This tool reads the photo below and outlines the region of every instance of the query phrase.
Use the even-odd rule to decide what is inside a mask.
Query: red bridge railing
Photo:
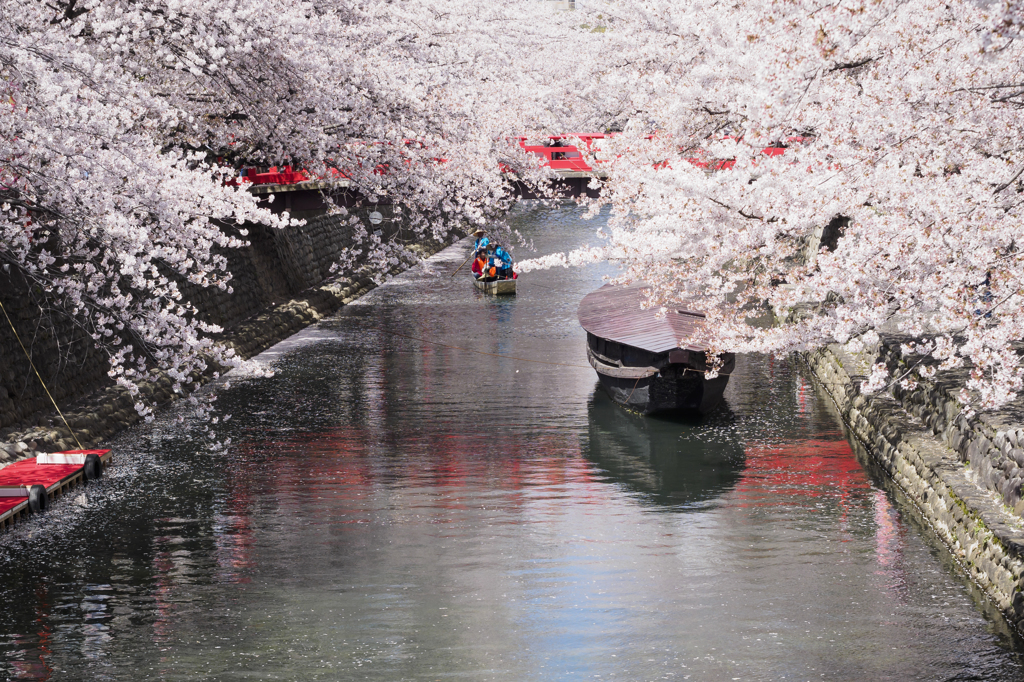
[[[543,158],[543,165],[556,171],[567,172],[593,173],[598,172],[591,164],[607,163],[610,159],[601,149],[602,141],[615,134],[582,133],[578,134],[556,135],[547,137],[544,144],[527,144],[528,138],[524,136],[516,138],[520,146],[527,152]],[[249,184],[258,185],[289,185],[324,179],[312,176],[307,170],[295,170],[290,166],[275,166],[261,172],[258,167],[243,168],[239,175],[226,182],[231,185]],[[735,160],[692,157],[687,162],[706,170],[726,170],[734,166]],[[767,156],[777,156],[783,154],[788,144],[804,142],[806,138],[794,137],[786,140],[786,145],[776,145],[765,147],[761,153]],[[343,171],[331,169],[332,179],[343,179],[347,177]],[[375,172],[386,173],[386,167],[379,167]],[[502,165],[502,170],[509,170]]]

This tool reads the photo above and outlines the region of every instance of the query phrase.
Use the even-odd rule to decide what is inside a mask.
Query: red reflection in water
[[[823,440],[812,439],[777,445],[755,444],[746,448],[746,469],[736,488],[740,498],[757,505],[789,505],[807,502],[806,498],[838,498],[841,503],[848,501],[850,495],[856,491],[864,491],[871,488],[870,480],[845,440]]]
[[[531,437],[527,445],[513,433],[481,435],[469,434],[406,435],[381,444],[367,428],[341,427],[327,432],[291,434],[288,440],[239,443],[237,457],[226,485],[233,499],[229,503],[237,524],[248,523],[246,513],[254,494],[279,494],[285,498],[314,486],[318,495],[329,493],[332,499],[352,502],[349,513],[370,512],[364,496],[382,486],[415,487],[432,495],[431,505],[442,510],[464,510],[469,492],[492,486],[502,491],[503,507],[511,512],[527,503],[525,491],[536,488],[553,489],[573,485],[574,501],[585,503],[603,486],[594,476],[592,467],[582,456],[578,438],[554,430]],[[331,523],[366,522],[366,517],[333,518]],[[252,475],[256,465],[260,474]]]
[[[552,433],[531,437],[529,451],[542,455],[521,456],[523,443],[512,434],[482,435],[436,434],[424,439],[413,436],[388,442],[385,447],[393,454],[384,457],[379,451],[382,445],[372,442],[365,431],[358,429],[338,429],[332,431],[294,435],[286,441],[239,444],[237,468],[248,469],[250,462],[265,461],[265,479],[274,481],[277,487],[289,487],[304,480],[330,481],[346,485],[362,486],[393,480],[431,479],[431,484],[442,487],[461,487],[483,475],[501,474],[501,488],[543,484],[556,485],[571,481],[590,480],[589,471],[581,457],[578,438]],[[266,452],[276,452],[280,455],[266,463]]]
[[[874,527],[876,574],[887,577],[887,589],[897,593],[906,585],[905,573],[902,567],[905,528],[899,521],[898,512],[883,490],[875,488],[846,440],[831,440],[810,439],[779,445],[753,445],[746,448],[746,469],[736,489],[742,507],[801,506],[818,506],[824,501],[834,502],[839,511],[837,521],[844,536],[841,541],[849,541],[849,512],[869,503]]]
[[[156,576],[152,593],[156,614],[152,625],[153,641],[158,645],[169,643],[172,639],[175,606],[173,600],[174,581],[171,572],[175,568],[174,559],[169,550],[154,552],[153,567]],[[164,544],[170,539],[165,537],[155,537],[154,546]]]
[[[24,636],[18,636],[14,638],[15,644],[26,647],[19,652],[24,655],[24,659],[10,662],[14,675],[12,679],[27,680],[50,680],[53,672],[46,658],[52,653],[49,647],[51,638],[51,630],[49,622],[50,614],[50,596],[48,586],[44,583],[39,583],[34,591],[36,600],[34,605],[36,617],[34,621],[40,629],[34,637]]]

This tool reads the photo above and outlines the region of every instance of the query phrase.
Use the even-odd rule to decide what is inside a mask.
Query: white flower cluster
[[[623,278],[653,284],[652,306],[684,301],[707,310],[710,322],[697,340],[719,350],[780,352],[808,349],[828,342],[865,343],[863,334],[888,330],[923,339],[939,370],[971,362],[968,390],[982,410],[1004,403],[1020,392],[1024,370],[1011,344],[1024,337],[1024,185],[1021,4],[924,0],[852,0],[843,3],[693,0],[667,3],[628,0],[557,14],[533,0],[481,4],[446,0],[157,0],[145,4],[127,0],[9,0],[0,14],[0,266],[49,292],[111,353],[113,377],[129,385],[160,367],[186,385],[211,362],[234,365],[180,291],[181,283],[230,288],[221,249],[240,245],[247,220],[283,226],[247,193],[225,183],[242,167],[289,163],[325,177],[343,171],[362,194],[402,208],[402,220],[423,236],[447,242],[451,225],[487,224],[508,208],[510,178],[541,182],[545,173],[512,136],[621,129],[591,160],[610,173],[591,211],[610,205],[613,219],[596,247],[519,263],[519,271],[612,259],[624,265]],[[409,255],[366,232],[351,254],[383,271]],[[770,328],[747,323],[768,308],[784,323]],[[781,144],[786,153],[766,156],[761,150]],[[879,369],[867,383],[885,381]]]
[[[243,244],[245,221],[285,227],[288,216],[275,217],[232,181],[243,167],[286,164],[329,178],[342,171],[359,191],[405,208],[404,220],[420,234],[446,240],[450,226],[485,222],[503,211],[509,201],[504,167],[528,182],[543,175],[511,136],[525,128],[552,129],[569,105],[549,78],[571,21],[552,16],[534,1],[481,5],[441,0],[378,1],[206,0],[61,0],[51,4],[30,0],[11,0],[0,8],[0,266],[15,284],[39,289],[83,325],[111,359],[111,376],[136,394],[138,411],[148,416],[150,408],[134,386],[163,369],[186,391],[210,365],[235,366],[239,360],[209,339],[219,329],[204,322],[182,292],[183,283],[231,290],[223,250]],[[364,233],[363,258],[383,272],[409,254]]]
[[[708,311],[707,343],[737,351],[784,352],[855,340],[867,331],[887,331],[934,341],[924,349],[944,370],[969,361],[973,369],[967,387],[981,410],[996,407],[1015,397],[1022,387],[1022,366],[1011,344],[1024,338],[1024,132],[1020,3],[940,2],[933,0],[855,0],[839,3],[750,1],[724,4],[709,0],[657,4],[624,0],[601,9],[607,61],[595,85],[608,109],[615,99],[624,133],[604,147],[610,173],[600,204],[611,204],[615,218],[601,248],[624,259],[624,277],[652,283],[662,304],[683,299]],[[768,308],[783,322],[771,329],[746,323]],[[524,270],[584,258],[572,255],[520,264]],[[865,389],[886,385],[884,367],[874,367]],[[764,154],[764,148],[786,146],[784,154]]]

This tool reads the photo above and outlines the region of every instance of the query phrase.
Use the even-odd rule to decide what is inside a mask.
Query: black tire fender
[[[28,500],[29,508],[32,513],[40,513],[45,511],[48,506],[48,498],[46,488],[38,484],[30,486],[28,494]]]
[[[95,481],[102,477],[103,473],[103,467],[99,455],[92,453],[86,456],[83,467],[83,474],[85,481]]]

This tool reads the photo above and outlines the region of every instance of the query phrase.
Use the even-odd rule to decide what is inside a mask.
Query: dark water
[[[998,616],[922,529],[910,507],[857,462],[822,399],[795,362],[745,357],[731,382],[725,408],[703,422],[642,418],[623,411],[598,392],[574,315],[577,302],[607,270],[554,271],[524,275],[517,299],[497,300],[476,292],[465,277],[446,277],[467,253],[463,246],[432,259],[434,273],[413,272],[264,356],[278,368],[274,378],[236,378],[219,403],[234,418],[217,431],[235,442],[226,452],[212,452],[198,426],[171,413],[114,441],[117,463],[102,482],[62,500],[49,514],[0,538],[0,675],[11,679],[184,680],[1021,680],[1020,648]],[[598,226],[564,210],[523,214],[522,224],[542,253],[583,243]]]

